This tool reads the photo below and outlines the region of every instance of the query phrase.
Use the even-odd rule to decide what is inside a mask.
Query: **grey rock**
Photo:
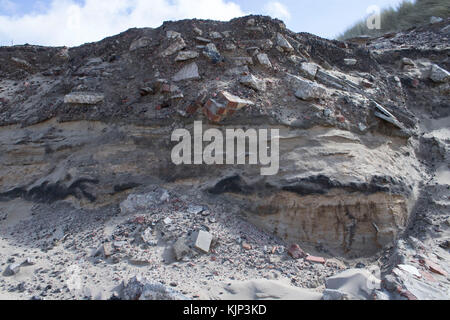
[[[312,80],[314,80],[318,71],[319,67],[317,64],[308,62],[302,62],[299,69],[299,73],[306,78]]]
[[[228,51],[235,51],[237,48],[235,44],[229,42],[225,44],[225,50]]]
[[[396,291],[397,287],[399,284],[399,283],[394,275],[386,275],[382,280],[383,287],[387,289],[388,291],[392,292]]]
[[[176,260],[180,261],[181,260],[188,254],[189,254],[190,250],[189,246],[186,244],[186,240],[182,238],[181,238],[177,240],[173,246],[173,249]]]
[[[18,263],[13,263],[9,265],[8,265],[4,272],[3,273],[4,276],[12,276],[18,273],[20,270],[21,265]]]
[[[403,59],[402,57],[402,62],[403,66],[413,66],[414,68],[415,64],[410,58],[404,57]]]
[[[370,272],[364,269],[348,269],[348,270],[333,276],[326,279],[326,288],[331,289],[338,290],[359,299],[372,299],[372,296],[375,290],[379,290],[381,281],[377,278]]]
[[[307,101],[312,100],[318,98],[325,98],[327,95],[327,90],[323,87],[314,82],[300,78],[302,77],[292,76],[294,75],[288,75],[288,81],[294,84],[295,90],[295,96],[300,99]]]
[[[172,80],[176,82],[178,81],[199,79],[200,77],[198,71],[198,67],[196,63],[191,63],[182,68],[182,69],[173,76]]]
[[[305,61],[306,59],[301,57],[297,55],[290,55],[288,58],[291,62],[297,65]]]
[[[245,66],[240,66],[226,70],[225,73],[225,74],[229,76],[242,75],[248,74],[250,73],[249,69],[247,65],[243,65]]]
[[[167,57],[170,56],[183,49],[186,47],[186,44],[182,37],[178,37],[174,39],[174,40],[165,50],[161,52],[161,56],[163,57]]]
[[[443,21],[444,20],[440,17],[438,17],[432,16],[430,19],[430,23],[433,24],[439,23]]]
[[[169,39],[173,39],[182,37],[181,36],[181,34],[177,32],[170,30],[166,32],[166,37]]]
[[[257,91],[265,91],[266,89],[266,84],[264,80],[261,80],[250,74],[250,75],[245,76],[240,79],[240,83]]]
[[[435,64],[434,63],[431,67],[430,75],[430,79],[435,82],[437,83],[441,83],[448,82],[450,79],[450,73],[446,70],[442,68]]]
[[[195,27],[194,26],[193,31],[199,35],[200,37],[203,33],[203,31],[197,27]]]
[[[26,69],[31,69],[32,67],[32,65],[28,62],[26,60],[15,57],[13,57],[10,59],[18,65],[25,68]]]
[[[205,48],[203,52],[204,55],[208,58],[214,63],[216,63],[224,61],[224,59],[221,55],[216,46],[212,43],[208,43]]]
[[[219,32],[213,31],[214,32],[210,32],[210,37],[213,39],[222,39],[223,37]]]
[[[196,37],[196,40],[200,42],[206,43],[210,43],[211,41],[211,40],[206,38],[200,37]]]
[[[191,205],[187,208],[187,212],[191,214],[198,214],[205,210],[204,209],[202,206],[197,206]]]
[[[232,61],[234,65],[238,66],[249,65],[253,65],[253,59],[250,57],[235,57],[231,58],[231,62]]]
[[[292,46],[281,33],[277,33],[277,45],[285,51],[287,52],[291,52],[295,50],[294,49]]]
[[[347,300],[347,295],[344,293],[338,290],[330,289],[325,289],[322,294],[323,294],[322,300]]]
[[[122,213],[134,213],[142,211],[149,210],[152,206],[161,204],[169,199],[170,197],[169,193],[165,190],[159,188],[154,191],[144,194],[130,194],[120,205],[120,209]]]
[[[272,68],[272,64],[267,54],[263,53],[259,53],[258,55],[257,53],[257,59],[259,63],[260,64],[268,68]]]
[[[152,41],[153,40],[147,37],[143,37],[133,41],[130,46],[129,51],[134,51],[141,48],[146,47],[150,45]]]
[[[135,276],[129,280],[126,284],[122,284],[121,298],[125,300],[190,300],[179,292],[173,289],[162,284],[158,283],[151,282],[146,279],[139,276]]]
[[[194,51],[180,51],[175,59],[175,61],[184,61],[197,58],[199,56],[198,52]]]

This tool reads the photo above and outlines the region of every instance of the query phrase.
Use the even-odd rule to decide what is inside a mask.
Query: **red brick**
[[[447,272],[444,270],[437,264],[432,261],[427,259],[425,262],[426,266],[430,269],[429,270],[437,274],[444,275],[442,276],[447,276]]]
[[[418,298],[409,291],[407,290],[402,290],[398,293],[401,293],[399,294],[405,297],[409,300],[418,300]]]
[[[318,257],[309,255],[309,256],[306,257],[306,260],[313,263],[318,263],[325,264],[326,260],[322,257]]]
[[[199,107],[198,105],[189,105],[186,110],[187,113],[192,115],[192,114],[196,113]]]

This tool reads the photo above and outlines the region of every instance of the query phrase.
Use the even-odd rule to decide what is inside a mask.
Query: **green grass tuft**
[[[396,32],[420,25],[429,23],[430,19],[432,16],[444,18],[450,17],[450,0],[417,0],[414,2],[404,0],[396,9],[391,7],[381,11],[381,29],[368,30],[366,23],[366,19],[363,19],[337,37],[338,40],[343,40],[363,35],[367,35],[375,37],[390,32]]]

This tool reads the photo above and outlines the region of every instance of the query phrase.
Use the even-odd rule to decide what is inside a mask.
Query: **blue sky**
[[[132,27],[156,27],[166,20],[174,20],[186,18],[208,18],[220,20],[228,20],[234,17],[250,14],[264,14],[282,19],[291,30],[298,32],[308,32],[327,38],[333,38],[357,21],[368,14],[367,9],[373,5],[383,8],[391,6],[396,7],[402,0],[230,0],[41,0],[0,0],[0,45],[18,44],[65,45],[72,46],[94,41],[116,34]]]

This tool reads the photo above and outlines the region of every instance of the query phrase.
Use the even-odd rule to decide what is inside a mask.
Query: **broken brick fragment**
[[[238,110],[248,105],[253,105],[253,102],[248,100],[242,99],[225,91],[221,91],[214,99],[212,98],[208,99],[204,106],[204,113],[209,120],[213,122],[220,122],[226,115],[230,115],[234,113],[234,111]]]
[[[316,263],[325,264],[326,260],[322,257],[312,256],[310,255],[306,257],[306,261],[313,262],[311,263]]]
[[[289,247],[288,252],[288,253],[292,258],[297,259],[303,258],[306,257],[306,253],[302,250],[298,244],[293,244]]]

